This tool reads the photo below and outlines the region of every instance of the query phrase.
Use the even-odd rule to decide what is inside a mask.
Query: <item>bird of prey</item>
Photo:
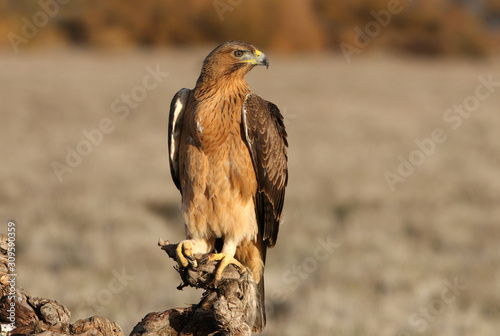
[[[244,270],[248,268],[259,287],[260,299],[257,309],[258,313],[252,329],[257,333],[265,327],[264,288],[263,275],[267,249],[275,245],[281,220],[288,175],[287,160],[287,136],[280,111],[276,105],[251,92],[249,85],[244,77],[255,66],[270,66],[267,56],[250,43],[232,40],[223,43],[214,49],[205,59],[194,89],[182,89],[176,93],[171,102],[168,128],[170,165],[172,178],[182,197],[182,212],[185,224],[186,239],[177,245],[177,258],[180,265],[185,266],[195,262],[193,255],[210,253],[210,260],[220,260],[215,276],[216,283],[220,280],[225,267],[231,263]]]

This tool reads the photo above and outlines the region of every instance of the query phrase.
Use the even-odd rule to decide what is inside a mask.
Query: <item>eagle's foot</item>
[[[214,280],[215,288],[222,279],[222,274],[225,268],[230,264],[237,266],[240,270],[243,275],[246,271],[246,267],[237,260],[231,255],[226,253],[218,253],[214,254],[210,253],[208,257],[208,261],[220,261],[216,271]]]
[[[179,243],[176,249],[177,259],[178,264],[182,267],[187,267],[190,263],[193,267],[197,267],[197,262],[195,258],[194,257],[192,244],[190,240],[184,240]]]

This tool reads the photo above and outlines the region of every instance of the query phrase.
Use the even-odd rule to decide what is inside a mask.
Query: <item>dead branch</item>
[[[208,262],[208,254],[196,256],[197,268],[190,265],[186,267],[176,267],[182,280],[179,290],[187,286],[206,289],[199,303],[187,308],[170,309],[163,312],[148,314],[132,331],[131,336],[146,335],[165,335],[169,336],[186,335],[194,335],[201,336],[218,335],[237,336],[250,335],[255,317],[255,310],[258,290],[249,272],[240,273],[237,267],[231,264],[224,270],[220,284],[214,286],[214,274],[218,265],[217,261]],[[176,260],[176,250],[177,244],[171,244],[160,240],[159,245],[172,259]]]

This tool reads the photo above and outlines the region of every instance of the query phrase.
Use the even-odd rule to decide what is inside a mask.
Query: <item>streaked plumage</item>
[[[227,41],[212,51],[204,61],[201,73],[194,89],[182,89],[173,98],[170,109],[169,126],[169,148],[171,175],[182,196],[182,211],[186,227],[186,240],[179,245],[179,262],[185,264],[196,253],[222,252],[220,271],[234,258],[250,269],[261,290],[261,315],[257,317],[253,330],[260,331],[265,326],[263,272],[267,248],[275,245],[281,220],[286,185],[288,177],[287,162],[287,135],[279,109],[273,104],[252,93],[244,77],[255,65],[268,65],[267,57],[251,44],[240,41]]]

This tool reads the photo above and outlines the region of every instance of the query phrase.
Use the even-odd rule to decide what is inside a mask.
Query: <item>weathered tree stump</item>
[[[221,282],[214,286],[214,275],[218,265],[217,261],[208,262],[208,255],[196,255],[197,266],[175,267],[181,276],[182,282],[178,289],[188,286],[206,289],[199,303],[186,308],[169,309],[163,312],[148,314],[132,331],[131,336],[146,335],[165,335],[169,336],[188,335],[206,336],[213,335],[242,336],[251,334],[253,324],[255,319],[258,296],[257,286],[249,272],[240,273],[237,267],[231,264],[223,272]],[[172,259],[176,260],[176,250],[177,244],[171,244],[160,240],[159,245]]]
[[[131,335],[149,335],[178,336],[185,335],[208,336],[222,335],[227,336],[244,336],[251,335],[256,313],[258,290],[250,272],[241,272],[237,267],[231,264],[223,272],[221,281],[215,286],[214,277],[219,261],[208,261],[208,255],[196,256],[197,266],[180,267],[176,266],[182,281],[179,290],[187,286],[206,289],[199,303],[185,308],[175,308],[147,314],[134,328]],[[7,240],[5,235],[0,234],[0,323],[7,325],[13,322],[14,329],[9,335],[37,335],[51,336],[78,335],[123,336],[121,327],[105,318],[96,316],[79,320],[72,324],[69,323],[71,313],[66,307],[53,300],[33,297],[27,291],[11,286],[11,281],[16,278],[8,273]],[[159,245],[172,259],[176,260],[176,244],[160,241]],[[15,302],[15,320],[9,311],[12,302]]]

